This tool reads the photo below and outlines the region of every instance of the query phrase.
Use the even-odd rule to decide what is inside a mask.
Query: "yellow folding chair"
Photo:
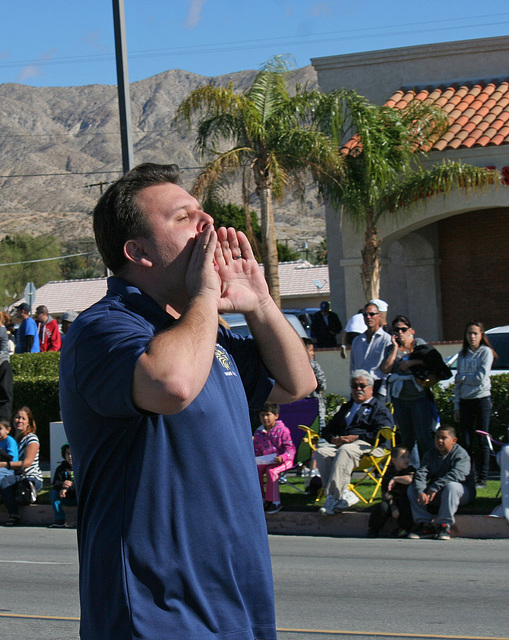
[[[375,442],[371,450],[363,455],[358,466],[354,468],[353,474],[361,472],[362,476],[349,484],[348,489],[352,491],[360,500],[367,504],[372,503],[376,496],[381,486],[382,480],[390,463],[391,450],[395,445],[396,427],[384,427],[378,431]],[[368,500],[356,488],[367,480],[367,478],[375,482],[375,486]],[[385,452],[380,456],[375,456],[373,453],[377,448],[383,446]]]

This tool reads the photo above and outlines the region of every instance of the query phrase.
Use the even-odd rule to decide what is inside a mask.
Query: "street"
[[[289,536],[270,536],[276,593],[277,619],[280,640],[322,640],[384,638],[509,638],[506,609],[509,562],[509,540],[478,540],[456,539],[449,541],[293,537]],[[16,529],[1,529],[0,535],[0,640],[74,640],[78,638],[78,569],[75,530],[50,530],[38,527],[21,527]]]

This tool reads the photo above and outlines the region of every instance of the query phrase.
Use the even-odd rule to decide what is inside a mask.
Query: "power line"
[[[93,250],[88,252],[70,254],[63,256],[54,257],[41,259],[36,259],[24,261],[15,262],[7,263],[0,264],[0,267],[17,265],[43,262],[47,261],[60,260],[78,256],[89,255],[93,253]]]

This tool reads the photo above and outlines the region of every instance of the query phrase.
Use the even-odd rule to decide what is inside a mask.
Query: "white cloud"
[[[191,29],[195,27],[201,19],[201,14],[202,8],[204,4],[207,0],[190,0],[190,5],[187,20],[184,24],[185,28]]]
[[[85,37],[82,40],[92,48],[100,51],[104,52],[108,51],[107,47],[101,42],[101,34],[99,30],[95,30],[90,33]]]
[[[17,77],[16,82],[21,82],[29,78],[34,78],[43,75],[42,68],[43,64],[54,57],[56,53],[57,49],[52,49],[43,53],[39,58],[39,62],[35,62],[29,65],[24,66],[21,70]]]
[[[310,15],[314,17],[319,16],[325,16],[330,14],[330,7],[328,3],[324,2],[314,3],[310,10]]]

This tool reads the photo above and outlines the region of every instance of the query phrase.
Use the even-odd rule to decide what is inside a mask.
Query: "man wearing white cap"
[[[382,307],[386,315],[388,305],[380,300],[367,302],[363,310],[364,321],[367,327],[366,331],[354,339],[351,347],[350,372],[360,369],[368,371],[373,377],[375,381],[374,388],[374,396],[381,400],[385,401],[386,391],[384,383],[385,375],[380,368],[383,360],[386,347],[391,344],[391,336],[383,330]]]

